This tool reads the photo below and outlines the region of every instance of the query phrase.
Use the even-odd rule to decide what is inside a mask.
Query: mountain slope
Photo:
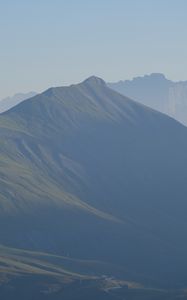
[[[124,267],[124,280],[135,281],[148,286],[171,287],[186,287],[185,275],[187,263],[186,256],[187,244],[185,238],[187,231],[186,213],[187,175],[186,165],[187,161],[187,129],[171,118],[139,104],[111,90],[102,79],[91,77],[82,83],[68,87],[52,88],[18,105],[0,116],[0,166],[0,242],[10,246],[54,253],[80,259],[95,260]]]
[[[28,93],[20,93],[13,95],[15,96],[5,98],[0,101],[0,113],[4,112],[15,106],[25,100],[35,96],[37,94],[34,92],[30,92]]]
[[[124,95],[136,100],[141,103],[159,111],[167,114],[184,124],[187,125],[187,81],[176,82],[166,79],[164,74],[154,73],[150,75],[146,75],[142,77],[136,77],[131,80],[120,81],[115,83],[109,83],[108,86]]]

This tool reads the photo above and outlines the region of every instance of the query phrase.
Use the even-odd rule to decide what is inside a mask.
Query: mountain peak
[[[96,84],[99,85],[97,84],[102,85],[106,85],[105,81],[101,78],[94,76],[90,76],[90,77],[83,81],[83,83],[94,84],[94,85]]]
[[[145,77],[150,77],[155,79],[164,80],[162,79],[166,80],[166,78],[164,74],[160,73],[152,73],[149,75],[145,75]]]
[[[150,80],[155,82],[156,81],[169,81],[165,76],[164,74],[160,73],[152,73],[150,74],[146,74],[143,76],[139,76],[135,77],[131,80],[127,80],[123,82],[125,82],[142,81],[148,80],[150,81]]]

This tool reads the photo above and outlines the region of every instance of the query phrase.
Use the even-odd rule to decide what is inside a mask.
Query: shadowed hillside
[[[116,266],[111,273],[115,277],[119,276],[117,269],[123,267],[120,275],[124,280],[137,282],[148,287],[167,288],[186,288],[185,276],[187,264],[186,254],[187,244],[185,237],[187,233],[186,211],[187,177],[187,129],[173,119],[129,99],[108,88],[104,81],[96,77],[92,77],[79,84],[66,87],[52,88],[23,102],[0,116],[0,243],[10,247],[22,248],[54,254],[80,260],[95,261]]]

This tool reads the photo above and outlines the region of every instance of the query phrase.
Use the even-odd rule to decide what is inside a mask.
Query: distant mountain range
[[[66,87],[52,88],[25,101],[0,115],[0,245],[0,290],[0,296],[5,299],[29,299],[60,299],[64,295],[64,300],[81,299],[112,299],[170,299],[186,298],[187,240],[186,200],[187,190],[187,128],[170,117],[138,103],[109,88],[103,80],[93,76],[79,84]]]
[[[124,95],[133,99],[141,103],[159,111],[167,114],[173,117],[177,120],[186,125],[187,125],[187,81],[174,82],[168,79],[162,74],[157,73],[153,73],[153,74],[140,77],[135,77],[134,79],[121,81],[114,83],[108,83],[108,86]]]
[[[21,102],[36,95],[38,93],[32,92],[28,92],[30,93],[18,93],[11,97],[3,98],[5,99],[0,100],[0,113],[4,112],[15,106]]]

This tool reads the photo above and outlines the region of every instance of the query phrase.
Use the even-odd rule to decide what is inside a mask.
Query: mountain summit
[[[83,80],[83,84],[87,84],[86,83],[90,84],[105,85],[106,85],[105,81],[104,80],[100,78],[95,76],[92,76],[88,78],[84,81]]]

